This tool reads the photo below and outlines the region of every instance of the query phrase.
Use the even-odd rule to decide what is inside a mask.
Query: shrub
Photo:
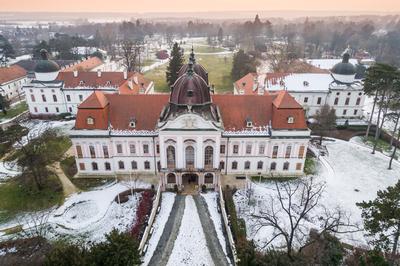
[[[355,249],[346,259],[344,265],[353,266],[389,266],[390,264],[385,258],[382,252],[378,250],[365,250]]]
[[[154,191],[150,190],[145,190],[142,194],[136,213],[136,221],[132,228],[130,233],[132,237],[134,237],[139,240],[142,236],[144,232],[145,228],[147,224],[148,218],[150,214],[152,209],[152,205],[153,201]]]
[[[177,193],[179,192],[178,187],[179,186],[175,184],[174,187],[174,192]]]
[[[53,265],[62,266],[68,266],[72,265],[77,266],[83,266],[88,265],[87,256],[88,252],[85,248],[62,241],[59,241],[54,244],[52,249],[48,255],[47,253],[44,265],[47,266],[55,266]]]
[[[201,191],[204,193],[206,193],[207,188],[206,185],[203,184],[201,188]]]

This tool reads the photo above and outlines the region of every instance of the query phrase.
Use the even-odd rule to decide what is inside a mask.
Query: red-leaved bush
[[[142,194],[136,213],[136,219],[134,224],[131,229],[130,234],[134,237],[140,241],[146,227],[152,208],[152,207],[154,192],[153,190],[145,190]]]

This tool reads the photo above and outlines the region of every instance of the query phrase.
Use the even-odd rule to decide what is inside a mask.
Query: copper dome
[[[207,84],[201,76],[195,73],[194,72],[190,65],[186,73],[179,77],[171,88],[172,92],[171,91],[170,102],[178,105],[199,105],[211,102],[210,90]]]

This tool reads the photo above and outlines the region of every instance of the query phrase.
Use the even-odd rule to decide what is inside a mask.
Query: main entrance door
[[[182,183],[184,191],[184,193],[191,194],[196,193],[198,189],[199,182],[199,178],[197,174],[189,173],[187,174],[183,174],[182,177]]]

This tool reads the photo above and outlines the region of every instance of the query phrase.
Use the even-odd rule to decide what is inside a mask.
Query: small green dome
[[[331,71],[333,74],[342,75],[352,75],[356,74],[356,69],[354,65],[349,62],[350,57],[349,53],[345,52],[343,55],[343,59],[342,62],[338,63],[333,67]]]
[[[47,73],[56,72],[60,70],[60,69],[59,65],[55,62],[51,60],[48,59],[48,52],[44,49],[43,48],[40,52],[42,58],[36,65],[34,71],[37,73]]]

